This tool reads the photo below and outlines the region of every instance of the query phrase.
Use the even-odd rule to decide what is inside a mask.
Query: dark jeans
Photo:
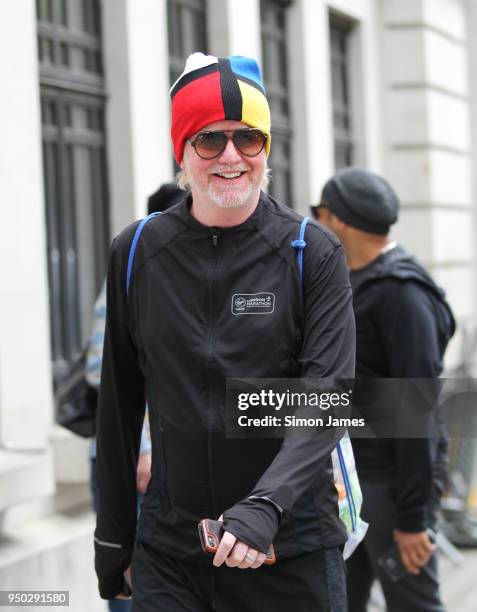
[[[134,586],[133,612],[347,612],[345,574],[344,564],[340,550],[336,548],[316,551],[296,557],[282,560],[271,566],[263,566],[255,570],[201,565],[184,562],[161,554],[139,539],[136,543],[132,567],[132,582]]]
[[[369,529],[364,540],[347,562],[348,603],[350,612],[366,612],[371,587],[375,577],[379,580],[385,597],[388,612],[444,612],[444,607],[441,600],[437,575],[437,559],[434,553],[425,569],[417,576],[409,574],[399,582],[392,582],[377,564],[377,560],[388,552],[393,544],[393,532],[396,522],[396,509],[394,501],[393,485],[390,481],[374,482],[359,478],[363,494],[362,518],[369,523]],[[439,501],[435,500],[429,511],[430,516],[434,515]]]

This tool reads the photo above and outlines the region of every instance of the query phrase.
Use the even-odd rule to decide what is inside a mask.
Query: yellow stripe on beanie
[[[260,129],[263,133],[267,135],[266,151],[269,156],[271,140],[271,121],[269,105],[266,98],[261,91],[249,84],[243,81],[239,77],[237,80],[242,96],[242,122],[252,127]]]

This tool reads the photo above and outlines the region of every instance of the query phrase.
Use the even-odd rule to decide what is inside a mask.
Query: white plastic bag
[[[358,545],[363,539],[369,525],[361,519],[360,514],[362,503],[362,494],[354,458],[351,441],[347,432],[332,453],[333,472],[335,484],[338,492],[339,515],[346,527],[348,535],[348,539],[343,552],[343,556],[345,560],[350,557]]]

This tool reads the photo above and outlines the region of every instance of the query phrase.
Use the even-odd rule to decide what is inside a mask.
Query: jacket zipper
[[[207,441],[211,506],[214,519],[218,518],[217,511],[215,504],[215,493],[213,483],[212,456],[212,428],[215,416],[214,413],[214,405],[215,395],[214,391],[215,349],[215,320],[214,297],[213,293],[218,262],[219,254],[219,233],[213,232],[211,236],[214,258],[212,272],[209,278],[208,289],[209,313],[209,326],[207,342],[207,351],[206,364],[209,386],[208,425],[207,432]]]

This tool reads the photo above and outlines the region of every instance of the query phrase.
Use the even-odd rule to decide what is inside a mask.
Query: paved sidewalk
[[[476,612],[477,608],[477,549],[471,549],[467,550],[461,550],[464,556],[464,563],[460,566],[456,567],[445,557],[441,555],[440,562],[440,574],[443,597],[448,608],[448,612]]]

